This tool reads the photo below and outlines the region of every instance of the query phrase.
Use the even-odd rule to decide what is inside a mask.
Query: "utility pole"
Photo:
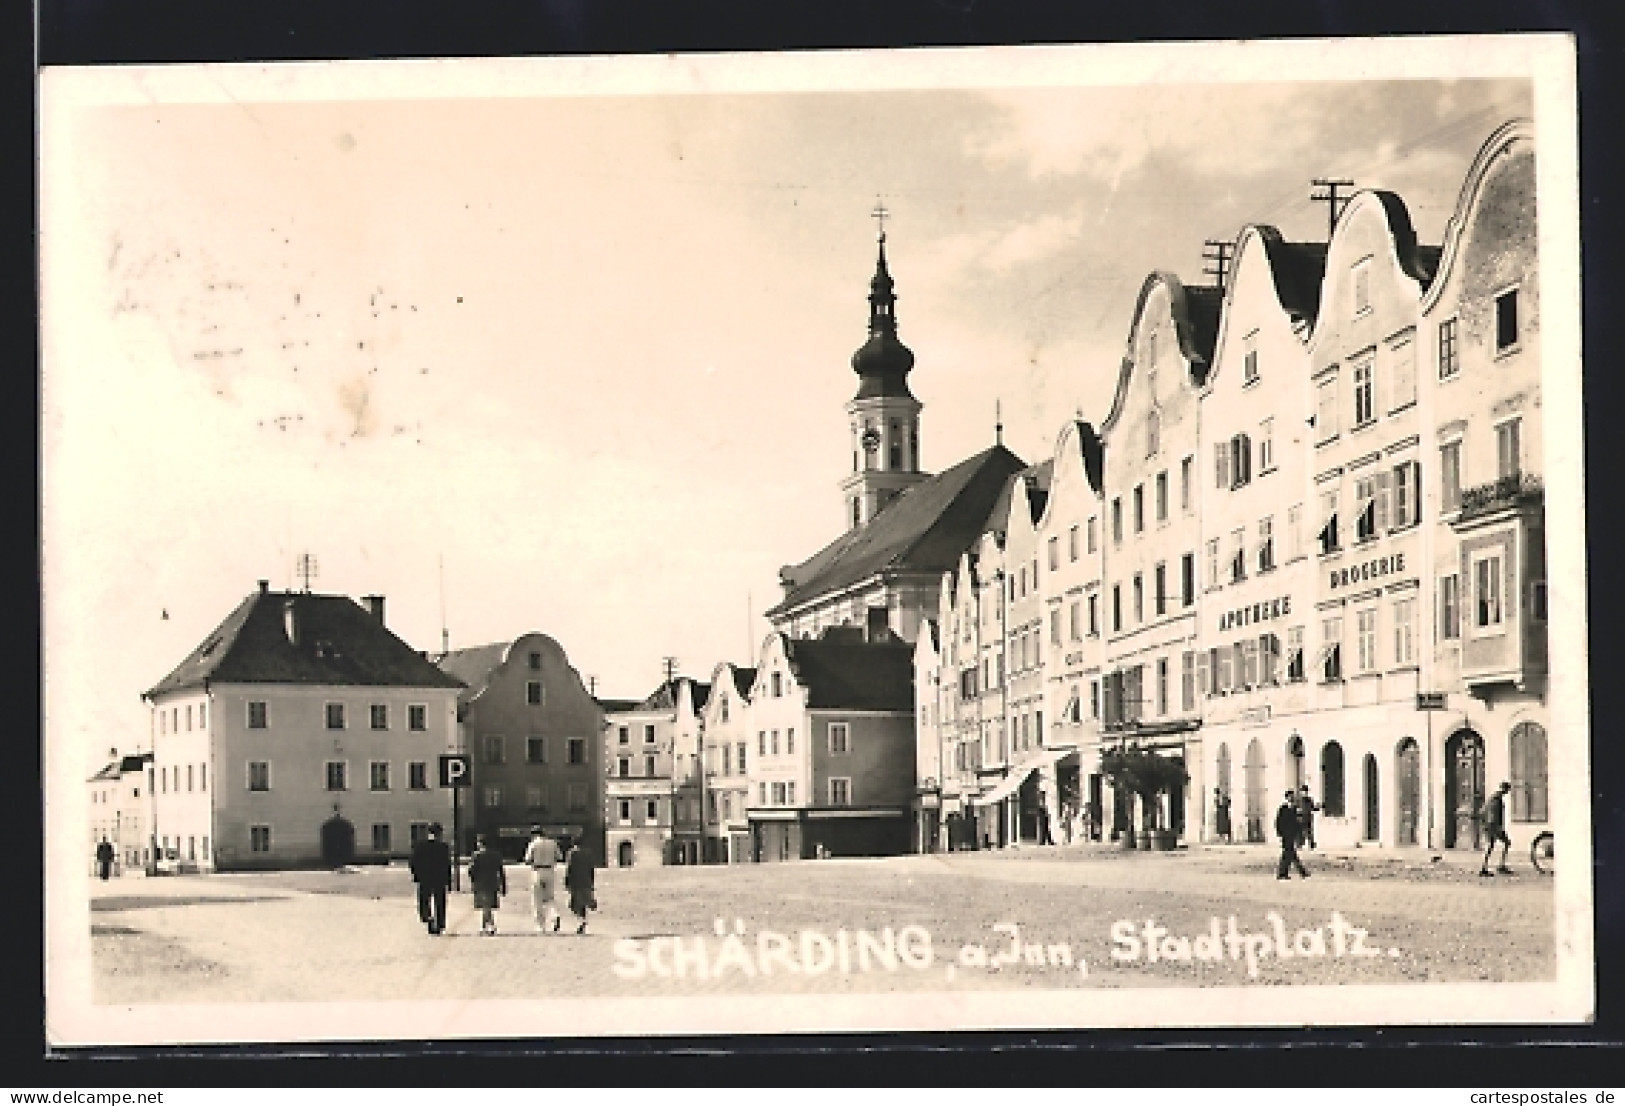
[[[1343,179],[1314,178],[1311,183],[1314,187],[1325,189],[1324,193],[1311,193],[1311,202],[1324,202],[1328,204],[1328,242],[1334,232],[1337,219],[1343,209],[1347,204],[1349,198],[1347,194],[1340,195],[1340,189],[1352,189],[1355,183],[1351,180]]]
[[[597,678],[594,674],[587,677],[589,695],[595,698],[596,696],[596,688]]]
[[[674,656],[666,656],[662,658],[662,667],[666,681],[670,682],[675,676],[678,668],[679,662],[678,658]]]
[[[1204,244],[1204,274],[1214,278],[1214,286],[1221,291],[1225,290],[1233,256],[1234,242],[1208,239]]]
[[[295,570],[301,581],[301,590],[306,593],[311,592],[311,584],[318,574],[317,559],[312,553],[303,553],[297,558]]]

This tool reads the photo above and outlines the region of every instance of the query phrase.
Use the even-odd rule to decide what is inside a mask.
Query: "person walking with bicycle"
[[[1503,781],[1484,806],[1483,823],[1488,839],[1488,843],[1479,875],[1483,877],[1492,877],[1497,872],[1510,875],[1513,871],[1507,862],[1511,841],[1505,827],[1506,811],[1506,797],[1511,789],[1510,783]],[[1502,846],[1501,862],[1493,873],[1488,866],[1497,842]]]

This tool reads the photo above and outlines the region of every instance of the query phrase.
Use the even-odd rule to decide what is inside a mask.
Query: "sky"
[[[1156,269],[1203,283],[1203,243],[1267,221],[1291,239],[1325,239],[1326,206],[1309,201],[1312,177],[1344,177],[1401,194],[1425,243],[1438,242],[1476,148],[1502,121],[1532,112],[1528,82],[1513,79],[1178,83],[1179,64],[1154,81],[1026,86],[968,79],[954,87],[749,91],[583,92],[370,98],[363,69],[349,95],[288,96],[299,77],[269,66],[204,103],[143,94],[55,111],[49,82],[42,168],[44,597],[47,724],[99,751],[147,741],[147,708],[140,698],[265,578],[277,589],[297,586],[296,557],[315,555],[317,592],[386,595],[388,625],[416,649],[463,648],[538,630],[554,636],[601,696],[639,698],[659,684],[664,656],[703,680],[721,660],[749,663],[766,632],[779,566],[803,560],[840,533],[853,353],[865,339],[877,199],[884,203],[900,338],[915,352],[923,466],[934,472],[992,444],[997,403],[1007,445],[1031,463],[1046,458],[1065,419],[1104,417],[1141,282]]]

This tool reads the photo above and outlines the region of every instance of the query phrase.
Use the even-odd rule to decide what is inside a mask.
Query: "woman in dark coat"
[[[474,905],[482,911],[481,935],[495,935],[497,931],[493,912],[500,906],[500,896],[507,894],[506,879],[501,854],[492,847],[488,836],[481,834],[478,839],[478,847],[470,861],[468,872],[474,899]]]
[[[565,865],[564,883],[569,893],[569,910],[580,919],[576,934],[585,934],[587,927],[587,913],[589,909],[596,909],[597,905],[594,893],[594,869],[591,856],[579,842],[573,842],[570,847]]]

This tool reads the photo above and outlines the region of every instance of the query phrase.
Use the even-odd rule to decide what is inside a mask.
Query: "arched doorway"
[[[338,867],[350,864],[354,860],[355,846],[355,830],[352,823],[340,816],[336,815],[322,825],[320,833],[322,855],[324,864],[330,867]]]
[[[1244,760],[1245,839],[1252,842],[1264,842],[1264,756],[1260,741],[1254,737],[1248,744]]]
[[[1397,804],[1396,845],[1418,845],[1418,825],[1421,806],[1421,778],[1419,746],[1413,738],[1406,737],[1400,742],[1396,751],[1396,798]]]
[[[1217,750],[1215,780],[1217,793],[1214,804],[1214,831],[1216,836],[1222,838],[1230,837],[1234,832],[1230,817],[1226,817],[1221,823],[1218,814],[1220,801],[1228,803],[1231,793],[1232,766],[1230,753],[1227,743],[1221,742]]]
[[[1378,761],[1373,754],[1367,753],[1363,759],[1364,801],[1363,840],[1378,841],[1380,834],[1380,811]]]
[[[1481,737],[1472,729],[1456,731],[1446,742],[1445,808],[1448,812],[1445,847],[1477,849],[1482,841],[1478,817],[1484,801],[1484,745]]]
[[[1290,735],[1286,744],[1286,755],[1287,787],[1296,793],[1305,781],[1304,770],[1305,746],[1302,737],[1295,732]]]
[[[617,863],[619,867],[625,868],[633,866],[634,858],[634,847],[631,841],[623,841],[618,844],[617,855]]]
[[[1526,721],[1515,725],[1509,735],[1510,772],[1512,787],[1510,816],[1513,821],[1543,823],[1548,820],[1547,789],[1547,739],[1545,729],[1537,723]]]

